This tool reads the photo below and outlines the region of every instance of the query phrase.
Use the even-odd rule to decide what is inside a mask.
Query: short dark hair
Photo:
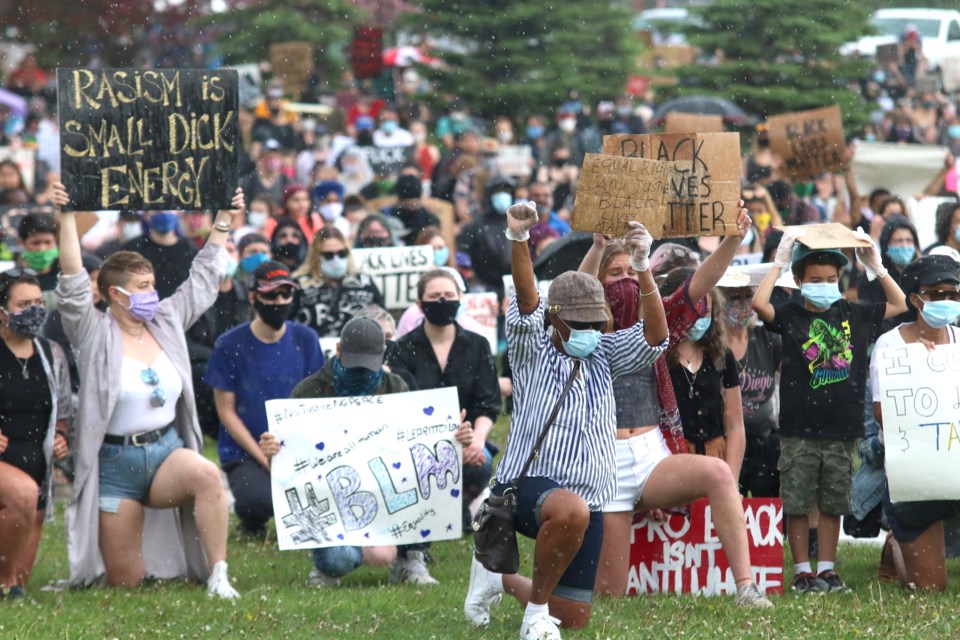
[[[5,308],[9,300],[11,290],[15,285],[22,284],[30,284],[40,287],[39,281],[35,275],[31,275],[22,269],[12,269],[0,274],[0,307]]]
[[[58,236],[58,226],[53,215],[48,213],[33,212],[26,215],[20,220],[17,231],[18,237],[21,242],[38,233],[48,233]]]
[[[791,271],[795,279],[800,280],[804,278],[807,267],[813,265],[830,265],[836,267],[838,276],[843,267],[843,263],[841,262],[841,258],[834,253],[822,252],[816,252],[792,263],[791,267]]]
[[[940,203],[936,209],[935,218],[935,233],[940,243],[946,243],[949,236],[953,216],[960,207],[960,202],[954,201]]]

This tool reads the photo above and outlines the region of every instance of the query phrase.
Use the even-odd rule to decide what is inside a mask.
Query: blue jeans
[[[362,548],[357,546],[339,546],[311,549],[311,555],[314,566],[320,572],[331,577],[340,578],[362,566]]]

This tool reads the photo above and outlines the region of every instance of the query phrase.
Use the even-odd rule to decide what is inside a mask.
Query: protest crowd
[[[925,82],[922,60],[908,44],[906,61],[875,65],[860,87],[881,109],[862,131],[839,131],[834,166],[785,157],[775,117],[742,132],[750,144],[733,158],[734,192],[721,229],[670,236],[635,220],[611,234],[577,224],[592,154],[612,153],[604,138],[658,135],[657,94],[613,94],[593,105],[572,95],[544,115],[517,109],[484,120],[459,96],[429,101],[429,85],[402,73],[391,101],[348,72],[316,98],[324,110],[307,112],[279,81],[268,81],[237,110],[236,179],[212,208],[74,207],[80,183],[60,155],[69,137],[58,120],[55,73],[28,56],[3,81],[28,104],[26,114],[0,105],[0,189],[0,600],[24,596],[55,487],[65,503],[70,573],[58,586],[138,587],[148,577],[188,577],[223,599],[243,598],[227,575],[231,534],[266,540],[280,510],[271,487],[285,444],[272,432],[267,401],[377,397],[454,387],[459,405],[451,430],[462,465],[458,526],[470,536],[476,512],[487,496],[515,495],[515,530],[536,541],[532,576],[494,572],[472,557],[463,610],[469,623],[483,626],[505,592],[523,607],[520,637],[546,639],[589,624],[593,595],[626,596],[632,527],[638,518],[660,523],[706,498],[728,565],[734,603],[748,608],[776,605],[752,574],[742,498],[780,499],[793,569],[783,587],[805,593],[847,593],[837,554],[841,531],[861,538],[887,534],[877,558],[879,577],[915,589],[944,590],[956,500],[898,500],[888,486],[880,350],[918,345],[931,354],[960,338],[960,201],[954,157],[960,150],[960,96]],[[313,547],[303,584],[332,589],[360,565],[384,566],[389,582],[434,586],[429,541],[394,545]],[[858,181],[857,159],[875,141],[939,154],[914,181]],[[833,223],[840,242],[805,244],[803,230]],[[204,438],[216,442],[217,465],[203,457]],[[496,441],[494,426],[509,417],[506,440]]]

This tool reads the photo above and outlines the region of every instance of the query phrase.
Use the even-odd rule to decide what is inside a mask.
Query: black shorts
[[[889,496],[889,491],[884,492],[884,511],[895,539],[899,542],[911,542],[920,536],[931,526],[937,522],[960,515],[960,501],[952,500],[891,503]]]
[[[580,602],[591,603],[592,599],[603,536],[603,527],[602,512],[590,513],[590,521],[580,548],[554,589],[553,595]],[[517,507],[515,522],[518,533],[535,540],[541,525],[540,510],[545,499],[552,492],[563,487],[553,480],[542,477],[526,477],[519,481],[517,488]],[[501,495],[507,485],[499,484],[492,489],[493,494]]]

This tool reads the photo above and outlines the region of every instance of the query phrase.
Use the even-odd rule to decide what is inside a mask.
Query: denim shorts
[[[172,452],[185,446],[174,428],[168,426],[165,434],[158,440],[143,446],[111,444],[103,443],[99,451],[99,510],[111,513],[117,513],[121,499],[128,499],[143,503],[147,498],[154,478],[160,466]]]
[[[554,588],[553,595],[580,602],[591,603],[603,536],[602,512],[591,512],[589,524],[578,552]],[[554,491],[562,488],[558,483],[548,478],[528,476],[520,480],[517,487],[517,506],[515,521],[518,533],[535,540],[542,524],[540,512],[544,500]],[[508,485],[498,484],[492,489],[492,493],[501,495]]]

